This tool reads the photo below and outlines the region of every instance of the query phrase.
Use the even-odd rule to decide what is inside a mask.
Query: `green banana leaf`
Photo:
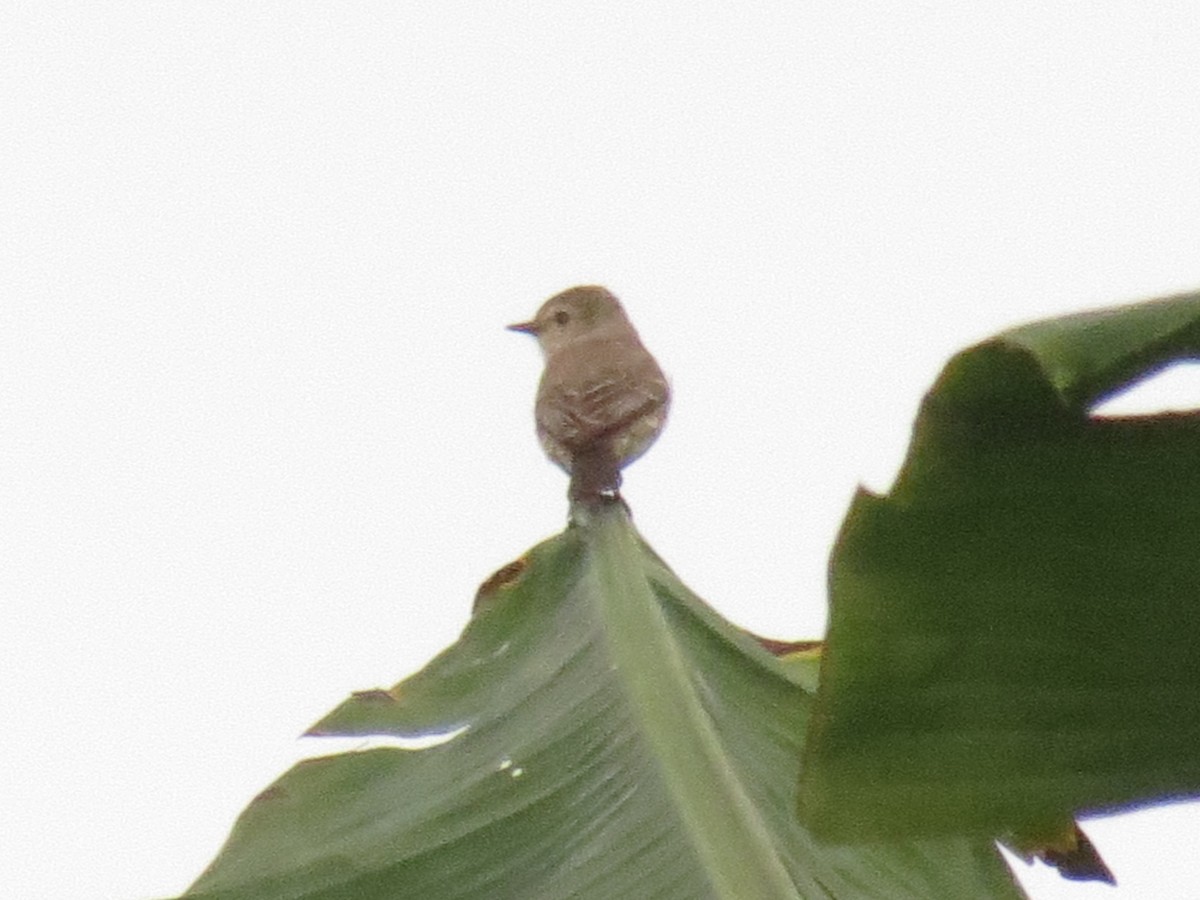
[[[1093,405],[1174,361],[1200,357],[1200,293],[1028,324],[954,356],[924,401],[904,468],[889,495],[857,494],[831,559],[831,611],[817,700],[806,731],[799,799],[802,819],[824,838],[851,841],[944,834],[1060,831],[1071,815],[1107,812],[1200,795],[1200,416],[1193,412],[1110,419],[1088,416]]]
[[[390,689],[356,694],[311,730],[321,735],[441,736],[441,743],[419,750],[387,747],[308,760],[294,767],[248,806],[219,856],[184,896],[208,900],[431,898],[677,898],[681,900],[781,898],[1017,898],[1023,896],[990,839],[952,836],[848,847],[818,843],[794,815],[794,795],[817,670],[812,652],[780,658],[720,617],[687,589],[636,534],[621,503],[575,509],[576,524],[497,573],[481,590],[476,613],[460,639],[420,672]]]

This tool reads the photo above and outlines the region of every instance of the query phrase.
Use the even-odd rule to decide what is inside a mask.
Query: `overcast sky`
[[[6,733],[0,747],[0,895],[35,900],[143,900],[181,892],[215,854],[241,808],[295,760],[325,750],[295,737],[353,690],[393,684],[456,638],[482,579],[564,525],[566,479],[538,451],[530,413],[541,361],[532,340],[502,330],[569,285],[601,282],[616,292],[674,384],[673,416],[660,442],[625,474],[638,529],[686,582],[734,622],[775,637],[820,637],[825,624],[824,565],[855,485],[885,489],[900,462],[917,402],[952,352],[1018,322],[1200,286],[1200,6],[1178,3],[1029,4],[659,3],[598,4],[157,2],[7,4],[0,12],[0,686]],[[1035,900],[1195,896],[1198,806],[1093,821],[1088,828],[1124,889],[1071,884],[1040,867],[1016,867]],[[1197,406],[1200,379],[1181,372],[1141,403]]]

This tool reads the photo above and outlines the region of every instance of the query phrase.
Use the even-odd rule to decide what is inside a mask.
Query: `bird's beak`
[[[529,322],[518,323],[505,326],[509,330],[529,334],[536,336],[537,332],[537,328],[535,322],[531,321]]]

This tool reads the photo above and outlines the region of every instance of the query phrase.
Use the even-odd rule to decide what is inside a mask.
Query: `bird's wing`
[[[618,367],[607,363],[578,367],[573,377],[554,377],[559,373],[551,372],[540,392],[538,407],[538,425],[570,450],[585,449],[621,430],[645,415],[663,411],[669,399],[669,388],[665,378],[652,358],[642,350],[630,366]]]

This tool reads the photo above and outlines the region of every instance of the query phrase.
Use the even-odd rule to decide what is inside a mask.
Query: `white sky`
[[[819,637],[824,627],[824,564],[855,484],[885,488],[901,458],[917,402],[952,352],[1016,322],[1200,286],[1200,7],[1183,3],[961,4],[946,12],[910,4],[652,2],[599,4],[155,2],[6,4],[0,11],[0,695],[6,734],[0,745],[0,897],[141,900],[180,892],[215,854],[242,806],[298,758],[323,751],[295,737],[353,690],[392,684],[452,641],[465,623],[477,583],[565,523],[565,477],[542,458],[532,434],[531,405],[540,362],[534,343],[501,327],[529,317],[547,295],[577,283],[600,282],[616,291],[673,382],[676,400],[665,436],[625,477],[638,528],[684,579],[733,621],[773,636]],[[1124,889],[1068,884],[1042,868],[1017,868],[1034,898],[1194,897],[1199,806],[1094,821],[1088,828]],[[1195,406],[1200,377],[1165,402]]]

